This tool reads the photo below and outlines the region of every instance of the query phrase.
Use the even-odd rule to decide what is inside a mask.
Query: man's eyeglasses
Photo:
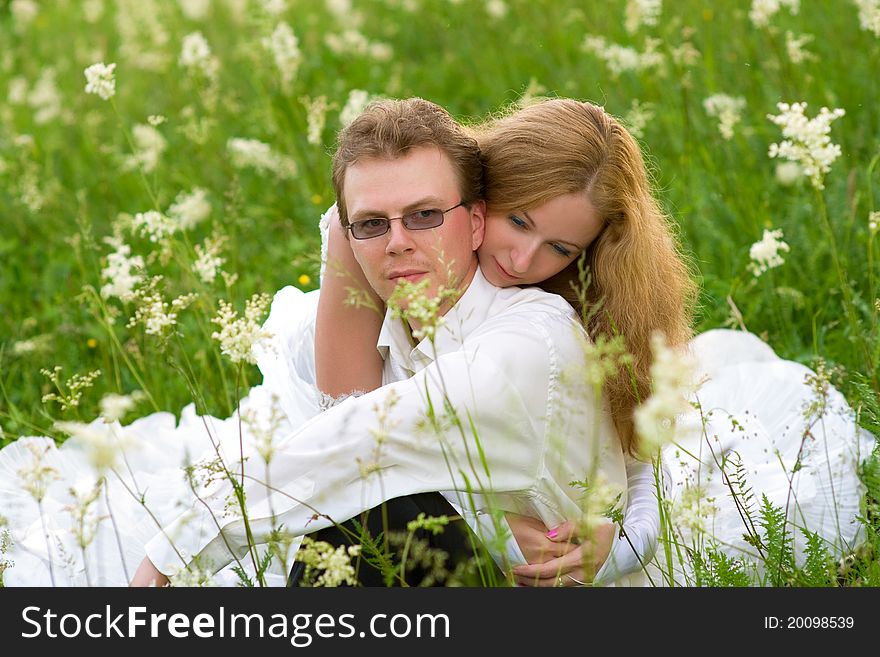
[[[434,209],[417,210],[399,217],[385,218],[379,217],[366,219],[351,223],[348,227],[353,238],[360,240],[369,239],[385,235],[390,229],[391,221],[399,219],[408,230],[422,230],[436,228],[443,224],[445,214],[463,205],[463,200],[446,210]]]

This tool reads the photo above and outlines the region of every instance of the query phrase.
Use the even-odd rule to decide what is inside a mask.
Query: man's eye
[[[370,219],[363,221],[363,225],[368,228],[378,228],[384,224],[385,220],[380,218]]]
[[[515,215],[510,215],[509,219],[514,225],[520,228],[526,228],[527,226],[526,222],[517,216]]]
[[[421,219],[425,219],[433,215],[434,210],[428,209],[423,210],[419,210],[414,213],[417,217]]]

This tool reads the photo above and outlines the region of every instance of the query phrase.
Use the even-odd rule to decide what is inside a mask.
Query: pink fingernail
[[[557,529],[554,528],[549,531],[548,530],[547,537],[552,539],[556,537],[558,533]]]

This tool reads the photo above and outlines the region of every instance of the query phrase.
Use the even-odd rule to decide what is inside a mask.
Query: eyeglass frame
[[[408,230],[429,230],[442,226],[445,220],[445,214],[459,207],[466,206],[465,200],[461,200],[455,205],[445,210],[441,210],[437,208],[418,209],[397,217],[370,217],[354,222],[349,223],[345,228],[350,231],[353,238],[359,240],[367,240],[376,238],[387,234],[391,228],[391,222],[395,220],[401,220],[404,226]],[[406,217],[425,211],[435,211],[440,212],[441,218],[440,222],[435,225],[422,228],[412,228],[408,226],[405,220]],[[387,222],[386,229],[381,233],[367,237],[357,237],[354,232],[354,226],[366,222],[375,220],[383,220]]]

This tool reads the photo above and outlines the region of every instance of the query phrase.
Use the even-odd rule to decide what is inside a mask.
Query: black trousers
[[[481,578],[472,571],[478,569],[474,560],[478,560],[482,568],[490,570],[495,581],[502,581],[501,572],[491,559],[481,554],[479,541],[470,531],[466,523],[459,517],[457,512],[439,492],[416,494],[392,499],[384,504],[384,516],[381,505],[355,518],[374,540],[384,533],[390,540],[393,534],[408,535],[407,524],[422,512],[427,516],[447,516],[451,520],[438,535],[423,529],[417,529],[413,536],[413,542],[426,543],[430,551],[447,555],[442,571],[453,573],[458,567],[467,572],[459,582],[465,585],[479,585]],[[405,580],[408,586],[421,586],[427,582],[432,586],[444,586],[448,580],[441,574],[438,578],[435,566],[412,559],[413,553],[412,547],[407,560]],[[350,534],[333,525],[309,535],[312,540],[326,542],[335,547],[357,544],[360,532],[353,519],[341,524]],[[368,562],[365,555],[353,558],[359,584],[366,587],[383,587],[388,586],[380,568]],[[287,586],[302,587],[305,565],[297,560],[291,571]],[[402,541],[390,541],[390,553],[396,557],[395,563],[399,566],[403,548]],[[400,578],[395,578],[390,586],[401,586]]]

